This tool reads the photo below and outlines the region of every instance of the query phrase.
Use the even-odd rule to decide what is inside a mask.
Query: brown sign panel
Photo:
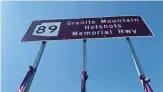
[[[153,34],[152,33],[143,20],[141,16],[120,16],[116,17],[110,17],[92,18],[87,18],[71,19],[67,19],[49,20],[43,20],[33,21],[25,35],[22,40],[23,41],[32,41],[51,40],[57,40],[76,39],[97,38],[102,38],[117,37],[121,37],[140,36],[153,36]]]

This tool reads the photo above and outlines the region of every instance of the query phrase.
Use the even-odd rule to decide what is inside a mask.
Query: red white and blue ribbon
[[[145,75],[140,75],[140,81],[141,79],[143,84],[144,90],[144,92],[153,92],[153,91],[150,85],[149,86],[150,79],[145,77]]]
[[[82,74],[82,80],[81,84],[82,82],[81,87],[81,92],[86,92],[86,81],[88,78],[87,71],[83,71]]]
[[[33,75],[36,70],[31,66],[30,65],[30,69],[27,73],[22,83],[21,84],[19,90],[18,88],[18,92],[25,92],[26,86],[27,86],[29,81]]]

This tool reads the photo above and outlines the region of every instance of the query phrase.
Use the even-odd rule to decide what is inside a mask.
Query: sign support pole
[[[37,69],[41,59],[43,53],[47,42],[45,41],[42,42],[42,43],[39,51],[35,61],[33,65],[34,68]]]
[[[87,58],[87,56],[86,58],[87,54],[86,41],[84,38],[83,43],[83,58],[82,65],[83,63],[82,67],[83,65],[83,71],[86,71],[87,68],[86,67],[87,60],[86,62]]]
[[[133,60],[136,67],[137,72],[139,76],[142,75],[144,75],[144,73],[139,61],[133,46],[131,42],[130,38],[127,37],[126,39],[130,48],[130,49],[132,53]]]
[[[86,58],[87,54],[86,50],[87,52],[86,45],[86,39],[84,39],[83,42],[83,54],[82,67],[82,81],[81,88],[81,92],[86,92],[86,81],[88,78],[86,65],[87,61],[86,62],[87,58],[87,56]]]
[[[33,65],[33,66],[30,66],[30,69],[29,72],[31,73],[29,75],[25,77],[28,77],[27,79],[24,79],[24,81],[26,81],[26,84],[24,84],[22,83],[22,86],[24,86],[24,89],[20,89],[19,92],[29,92],[33,80],[36,73],[36,71],[40,62],[43,53],[43,54],[46,44],[48,42],[44,41],[42,43],[38,53],[36,59]],[[22,88],[23,88],[23,87]]]
[[[144,74],[143,70],[141,66],[137,56],[133,46],[129,37],[126,38],[126,39],[128,43],[130,49],[132,53],[133,60],[138,74],[140,78],[142,84],[144,88],[144,91],[147,92],[153,92],[153,91],[149,84],[148,84],[150,81],[150,79],[146,78]]]
[[[39,64],[43,53],[47,42],[45,41],[42,42],[42,43],[39,51],[35,61],[33,65],[33,68],[37,70]],[[26,89],[25,92],[29,92],[31,85],[35,75],[36,71],[35,71],[31,78],[31,79],[28,84]]]

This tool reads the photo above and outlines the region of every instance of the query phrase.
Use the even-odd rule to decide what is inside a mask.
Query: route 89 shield
[[[58,36],[58,33],[60,28],[61,22],[51,22],[47,23],[42,23],[41,25],[37,25],[32,35],[41,36]]]

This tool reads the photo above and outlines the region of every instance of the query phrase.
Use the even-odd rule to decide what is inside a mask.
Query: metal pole
[[[45,47],[47,42],[45,41],[42,42],[42,43],[39,51],[35,61],[33,65],[33,68],[37,69],[40,62],[40,60],[44,51]]]
[[[35,61],[33,65],[33,68],[37,70],[39,64],[43,53],[47,42],[45,41],[43,41],[41,45],[40,49],[38,53]],[[33,75],[32,75],[30,80],[28,82],[25,90],[23,91],[25,92],[29,92],[32,82],[36,73],[36,70]]]
[[[133,46],[130,40],[131,39],[127,37],[126,39],[131,50],[134,63],[135,63],[136,69],[141,81],[143,87],[144,87],[144,83],[142,79],[142,77],[145,79],[147,79],[144,74],[143,70],[141,66],[137,56]],[[150,81],[148,78],[148,83]]]
[[[135,51],[130,39],[130,38],[127,37],[126,39],[130,48],[130,49],[132,53],[133,60],[138,74],[140,78],[141,75],[144,75],[144,73],[141,66]],[[143,81],[141,79],[142,87],[143,85]]]
[[[86,71],[86,57],[87,59],[86,55],[87,57],[86,49],[87,51],[86,46],[86,39],[84,39],[83,42],[83,60],[82,65],[83,63],[83,69],[82,67],[83,71]]]
[[[127,37],[126,39],[131,50],[133,59],[134,62],[139,76],[143,87],[144,87],[144,92],[153,92],[153,90],[149,84],[150,80],[149,78],[145,78],[147,77],[145,76],[141,66],[140,64],[137,56],[133,46],[130,40],[131,39]]]
[[[133,46],[130,40],[131,39],[127,37],[126,39],[131,50],[133,59],[134,62],[139,76],[142,75],[144,75],[144,73],[139,61]]]
[[[86,92],[86,81],[88,78],[86,66],[87,61],[86,63],[86,58],[87,60],[86,55],[87,57],[86,48],[86,39],[84,39],[83,42],[83,54],[82,67],[82,75],[81,88],[81,92]]]

